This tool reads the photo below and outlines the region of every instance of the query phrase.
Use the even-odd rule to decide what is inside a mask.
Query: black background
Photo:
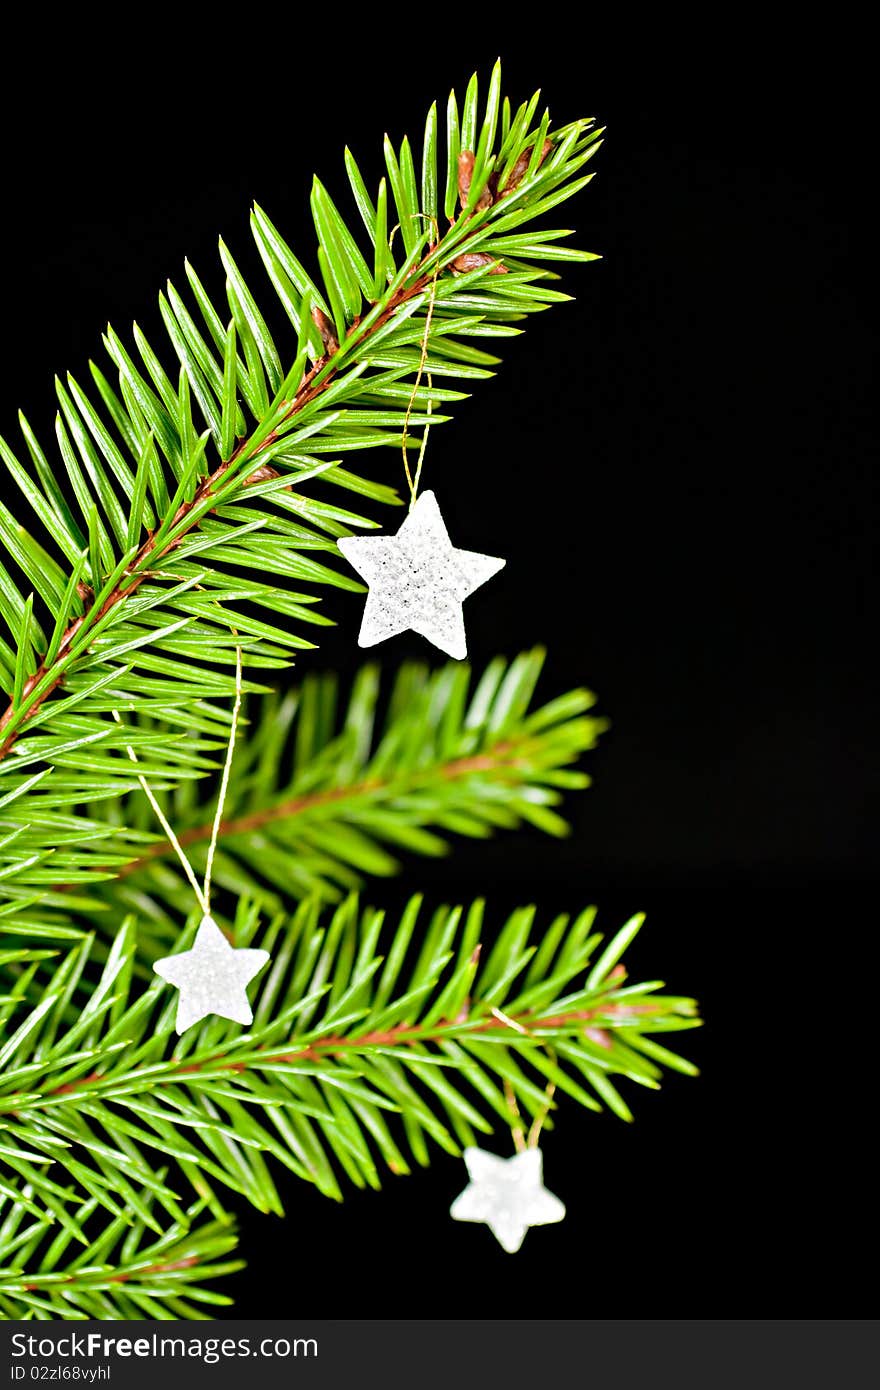
[[[290,51],[268,34],[176,54],[156,37],[81,54],[57,72],[22,56],[34,80],[4,94],[3,381],[0,430],[11,433],[18,404],[51,436],[51,371],[83,370],[106,321],[156,328],[155,293],[187,254],[203,272],[221,232],[258,282],[246,226],[247,203],[256,196],[309,263],[309,179],[315,170],[347,209],[341,151],[347,141],[375,182],[383,130],[418,137],[427,105],[502,53],[506,90],[518,101],[541,84],[557,124],[591,113],[609,127],[594,183],[552,219],[605,259],[562,271],[575,302],[533,319],[523,337],[503,346],[504,364],[431,440],[424,483],[437,489],[456,544],[508,556],[508,567],[465,611],[474,662],[543,642],[549,649],[543,692],[589,683],[614,726],[588,764],[595,786],[568,805],[575,833],[561,844],[530,833],[457,849],[446,863],[411,863],[403,880],[377,886],[372,897],[391,908],[415,885],[442,900],[488,892],[496,913],[534,899],[546,914],[596,901],[609,931],[636,909],[649,914],[630,967],[700,997],[709,1027],[684,1039],[703,1075],[632,1096],[634,1126],[565,1105],[544,1144],[547,1185],[569,1205],[564,1224],[532,1232],[517,1257],[505,1256],[485,1229],[450,1223],[447,1207],[465,1181],[459,1161],[439,1157],[430,1171],[336,1205],[291,1182],[285,1225],[242,1211],[248,1273],[233,1281],[241,1316],[693,1316],[856,1315],[864,1310],[851,1256],[863,1217],[855,1067],[850,1018],[858,1015],[872,919],[876,817],[867,765],[876,703],[863,671],[873,501],[868,463],[868,315],[860,285],[846,274],[854,248],[846,98],[859,83],[831,46],[806,58],[791,40],[664,31],[508,32],[489,16],[461,16],[390,37],[379,20],[342,54],[334,41],[310,49],[291,17]],[[353,669],[361,599],[336,594],[325,601],[338,624],[309,663]],[[388,664],[425,648],[404,638],[384,651]],[[375,456],[377,475],[398,483],[399,458]]]

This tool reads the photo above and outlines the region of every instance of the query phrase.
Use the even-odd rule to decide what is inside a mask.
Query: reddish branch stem
[[[158,1263],[137,1269],[135,1273],[138,1278],[167,1272],[179,1269],[196,1267],[199,1263],[199,1256],[193,1255],[175,1260]],[[55,1274],[51,1276],[51,1287],[56,1287],[60,1284],[67,1286],[83,1281],[89,1287],[89,1279],[78,1279],[74,1273],[59,1280]],[[123,1271],[112,1275],[98,1275],[99,1284],[102,1279],[109,1283],[124,1283],[132,1280],[132,1274]],[[22,1285],[22,1292],[38,1292],[44,1286],[37,1281]]]
[[[419,1024],[401,1023],[389,1029],[351,1036],[329,1035],[294,1051],[267,1050],[258,1060],[264,1064],[275,1062],[317,1061],[323,1056],[333,1056],[347,1051],[382,1046],[411,1046],[417,1043],[441,1042],[447,1036],[457,1036],[464,1029],[468,1036],[505,1026],[505,1022],[492,1015],[470,1025],[466,1021],[442,1019],[426,1028]],[[552,1016],[536,1016],[528,1011],[518,1016],[511,1016],[507,1026],[518,1025],[514,1031],[551,1027],[560,1028],[570,1024],[587,1024],[598,1018],[623,1018],[641,1016],[661,1011],[660,1003],[627,1005],[612,1003],[590,1009],[575,1010]],[[254,1068],[256,1064],[218,1058],[183,1063],[164,1074],[151,1073],[152,1082],[174,1081],[183,1076],[216,1069],[240,1075]],[[74,1093],[86,1085],[103,1079],[100,1073],[93,1073],[45,1093],[51,1095]],[[611,977],[618,983],[623,977],[617,966]],[[25,1098],[25,1093],[16,1093],[7,1099]],[[134,1074],[128,1072],[127,1081]]]
[[[145,540],[125,575],[105,599],[97,612],[92,611],[76,618],[64,632],[52,665],[42,663],[24,685],[21,697],[24,701],[58,664],[88,616],[93,625],[139,588],[150,570],[179,544],[184,535],[197,526],[201,518],[197,517],[189,527],[185,527],[170,541],[158,549],[152,536]],[[220,481],[249,445],[244,438],[227,460],[221,462],[200,484],[191,501],[180,506],[173,520],[175,526],[212,495]],[[317,360],[301,384],[282,423],[286,423],[321,394],[333,380],[336,371],[331,370],[320,383],[314,384],[316,376],[325,368],[329,359],[326,355]],[[424,275],[398,291],[359,341],[366,341],[385,324],[401,305],[421,292],[427,286],[428,278]],[[64,674],[62,670],[52,678],[25,714],[23,724],[27,723],[63,682]],[[21,727],[11,730],[0,744],[0,760],[7,755],[18,737]],[[0,718],[0,735],[6,729],[18,708],[11,702]],[[254,458],[280,437],[275,429],[254,451]],[[417,277],[421,266],[414,270]]]
[[[332,788],[309,795],[291,798],[246,815],[221,821],[220,836],[225,841],[231,836],[258,829],[277,820],[288,819],[318,807],[352,799],[389,788],[390,782],[375,778],[344,788]],[[517,764],[513,758],[506,758],[507,754],[520,751],[521,745],[512,741],[498,744],[488,753],[452,760],[435,771],[442,780],[454,780],[471,772],[488,771],[501,767],[515,768]],[[138,857],[116,870],[116,877],[123,877],[138,871],[145,863],[166,856],[170,851],[166,841],[158,840]],[[185,847],[211,838],[213,824],[206,824],[176,833],[179,843]]]

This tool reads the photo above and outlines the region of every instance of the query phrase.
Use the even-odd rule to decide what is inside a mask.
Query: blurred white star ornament
[[[455,659],[465,659],[467,652],[462,607],[463,600],[504,567],[505,560],[453,547],[433,491],[422,492],[395,536],[342,538],[338,543],[340,551],[370,587],[358,640],[360,647],[369,647],[408,630],[415,631]]]
[[[565,1217],[565,1207],[559,1199],[544,1188],[542,1177],[542,1153],[538,1147],[530,1147],[506,1159],[470,1146],[463,1151],[470,1182],[453,1204],[450,1213],[453,1220],[486,1223],[506,1252],[514,1253],[521,1247],[528,1227],[559,1222]]]
[[[253,1016],[246,992],[246,986],[261,970],[269,958],[269,953],[259,949],[236,949],[228,941],[211,916],[205,914],[201,921],[192,949],[155,961],[153,969],[159,976],[180,990],[175,1029],[179,1035],[209,1015],[216,1015],[241,1024],[251,1024]]]

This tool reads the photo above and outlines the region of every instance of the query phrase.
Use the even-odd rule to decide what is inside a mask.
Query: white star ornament
[[[563,1203],[543,1187],[541,1150],[533,1146],[505,1159],[471,1146],[463,1151],[470,1182],[452,1205],[450,1214],[454,1220],[486,1223],[507,1253],[514,1253],[520,1248],[529,1227],[560,1222],[566,1214]]]
[[[176,1032],[181,1034],[204,1018],[213,1014],[241,1024],[250,1024],[254,1018],[246,993],[246,986],[261,970],[270,957],[267,951],[256,949],[237,949],[232,946],[212,918],[206,915],[202,918],[192,949],[155,961],[153,969],[159,976],[180,990],[176,1020]]]
[[[342,538],[338,543],[339,549],[359,575],[367,581],[369,590],[358,640],[360,647],[369,647],[411,629],[454,658],[463,660],[467,654],[462,602],[504,566],[504,559],[455,548],[451,543],[433,491],[422,492],[395,536]]]

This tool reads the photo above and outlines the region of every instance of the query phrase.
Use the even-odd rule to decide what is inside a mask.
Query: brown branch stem
[[[161,1073],[150,1068],[149,1084],[174,1083],[188,1075],[218,1070],[240,1075],[271,1063],[291,1064],[300,1061],[318,1061],[325,1056],[337,1056],[345,1052],[365,1050],[371,1047],[412,1046],[416,1044],[437,1043],[461,1035],[470,1036],[499,1028],[498,1019],[491,1015],[478,1021],[440,1019],[428,1027],[418,1024],[402,1023],[385,1030],[377,1030],[354,1036],[327,1035],[293,1051],[268,1049],[248,1062],[224,1059],[223,1054],[193,1062],[183,1062]],[[608,1019],[636,1017],[661,1011],[662,1005],[658,1003],[628,1005],[609,1003],[589,1009],[573,1010],[557,1015],[542,1016],[529,1011],[510,1017],[506,1026],[515,1025],[514,1032],[529,1033],[538,1028],[563,1028],[573,1024],[586,1025],[598,1018]],[[63,1094],[81,1093],[84,1087],[107,1079],[94,1072],[37,1096],[33,1092],[13,1093],[5,1099],[15,1101],[29,1101],[21,1110],[36,1108],[33,1102]],[[126,1087],[138,1075],[135,1071],[125,1074]]]
[[[399,787],[399,793],[403,794],[436,777],[446,781],[456,780],[473,772],[492,771],[507,767],[513,769],[519,766],[515,755],[522,753],[526,740],[511,740],[496,745],[487,753],[456,759],[429,770],[430,775],[410,774],[391,781],[374,778],[342,788],[334,788],[287,799],[246,815],[231,817],[220,823],[220,838],[225,841],[233,836],[255,830],[275,821],[289,819],[324,806]],[[146,848],[141,855],[116,870],[116,877],[121,878],[136,872],[146,864],[171,852],[167,841],[161,839]],[[184,847],[210,839],[213,827],[211,822],[177,832],[178,842]]]
[[[57,1275],[50,1275],[44,1284],[38,1278],[22,1285],[22,1292],[38,1292],[49,1285],[53,1288],[61,1286],[68,1288],[72,1285],[80,1284],[87,1289],[97,1285],[129,1282],[133,1279],[164,1273],[180,1269],[196,1267],[200,1262],[198,1256],[193,1255],[178,1259],[135,1268],[132,1272],[123,1271],[110,1275],[103,1271],[89,1271],[79,1277],[75,1274],[70,1274],[60,1280]]]
[[[158,548],[153,535],[144,541],[125,575],[106,597],[97,611],[92,610],[76,618],[63,634],[52,664],[41,663],[25,684],[20,698],[23,702],[56,668],[87,618],[91,627],[137,590],[151,569],[174,549],[188,532],[198,526],[202,517],[196,517],[190,526],[184,527],[166,544]],[[249,438],[240,441],[228,459],[221,462],[200,484],[191,501],[181,504],[173,520],[175,527],[215,492],[218,483],[248,447]],[[330,370],[319,383],[316,379],[332,359],[325,355],[318,359],[304,378],[279,428],[302,410],[327,388],[335,377],[335,370]],[[392,296],[384,310],[362,334],[358,342],[365,342],[383,326],[402,304],[423,291],[430,277],[420,274],[421,264],[413,270],[415,279],[402,287]],[[26,712],[22,724],[27,723],[64,681],[64,669],[57,671]],[[20,726],[11,730],[0,743],[0,761],[8,755],[20,732]],[[20,708],[11,701],[0,719],[0,735],[5,731]],[[254,459],[280,437],[277,429],[270,432],[254,451]],[[361,331],[361,324],[353,324],[349,333]]]

